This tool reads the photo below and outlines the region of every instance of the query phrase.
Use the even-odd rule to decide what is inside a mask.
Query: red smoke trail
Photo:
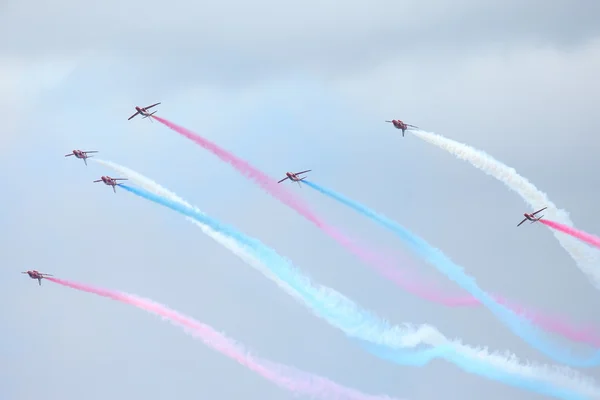
[[[587,233],[566,225],[553,221],[545,219],[541,219],[540,222],[556,230],[560,231],[583,241],[593,246],[600,248],[600,238],[591,234]]]
[[[391,280],[401,279],[396,269],[388,264],[384,258],[358,246],[345,236],[316,216],[302,200],[296,197],[283,186],[278,184],[276,180],[270,177],[247,162],[206,139],[187,129],[160,117],[153,115],[152,117],[169,128],[191,140],[231,165],[239,172],[259,185],[268,193],[296,211],[319,228],[353,254],[365,262],[372,265],[381,274]]]
[[[531,322],[549,332],[560,335],[568,339],[578,342],[598,347],[600,346],[600,334],[597,328],[590,325],[579,325],[560,316],[546,314],[538,312],[498,295],[492,295],[493,299]],[[461,296],[452,296],[443,294],[441,289],[430,286],[426,287],[414,282],[403,282],[402,287],[408,291],[426,300],[452,307],[468,307],[481,306],[481,303],[475,298],[469,295]]]
[[[45,279],[67,287],[108,298],[136,307],[155,314],[183,327],[187,332],[200,339],[208,346],[234,360],[279,386],[293,392],[309,395],[324,399],[382,400],[394,400],[387,396],[377,396],[365,394],[350,388],[343,387],[325,378],[317,376],[283,365],[264,360],[250,354],[250,352],[239,344],[221,334],[208,326],[157,303],[128,294],[90,286],[50,277],[46,277]]]

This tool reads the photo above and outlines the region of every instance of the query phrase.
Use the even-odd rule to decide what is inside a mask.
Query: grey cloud
[[[37,107],[37,103],[44,93],[62,84],[77,67],[77,61],[68,58],[56,59],[39,59],[33,63],[18,58],[4,57],[0,53],[0,89],[2,96],[0,100],[0,118],[2,119],[3,127],[0,137],[1,144],[0,151],[7,151],[11,146],[16,136],[22,133],[27,114]]]
[[[480,48],[500,46],[517,43],[547,44],[571,48],[585,42],[599,33],[600,6],[594,1],[577,2],[557,1],[550,4],[542,1],[518,2],[438,1],[425,3],[383,0],[370,2],[358,1],[344,3],[312,0],[294,4],[269,0],[248,3],[235,1],[204,3],[149,1],[136,0],[126,3],[112,1],[84,5],[63,0],[48,7],[30,7],[30,3],[11,1],[3,14],[0,32],[6,40],[4,52],[18,57],[76,55],[85,50],[94,50],[105,56],[113,56],[125,63],[134,63],[140,74],[157,75],[161,70],[178,71],[188,79],[192,79],[193,73],[231,80],[235,76],[264,76],[282,71],[299,70],[341,72],[363,68],[395,56],[413,57],[423,54],[440,53],[445,58],[453,58]]]

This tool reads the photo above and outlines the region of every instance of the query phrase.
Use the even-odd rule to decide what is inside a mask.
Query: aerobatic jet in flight
[[[96,183],[99,182],[103,182],[105,185],[112,186],[114,192],[116,193],[116,189],[114,188],[118,185],[117,181],[122,180],[129,180],[126,178],[112,178],[108,176],[102,176],[100,180],[96,180],[92,182]]]
[[[84,162],[87,167],[87,160],[85,159],[89,158],[94,157],[87,154],[92,153],[96,153],[99,151],[87,151],[77,150],[73,150],[72,153],[65,155],[65,157],[74,156],[79,159],[83,159]]]
[[[41,273],[35,270],[31,271],[25,271],[21,273],[26,274],[28,274],[31,279],[37,279],[40,286],[41,286],[41,280],[46,277],[48,276],[52,277],[53,275]]]
[[[526,213],[524,213],[525,218],[517,225],[517,227],[524,223],[524,222],[528,220],[532,223],[539,221],[543,216],[543,215],[536,218],[535,215],[546,209],[548,207],[545,207],[535,212],[530,214]]]
[[[384,122],[392,123],[396,129],[398,129],[402,130],[402,134],[403,138],[405,134],[405,131],[409,129],[409,127],[416,128],[418,129],[418,127],[413,125],[407,124],[400,120],[395,120],[387,121]]]
[[[156,106],[157,105],[162,104],[159,102],[143,108],[138,106],[135,107],[136,111],[136,113],[129,117],[128,120],[130,120],[139,114],[143,115],[142,119],[143,118],[147,118],[151,116],[157,112],[157,110],[151,113],[147,111],[149,109]],[[152,117],[150,120],[152,121]]]
[[[306,170],[300,172],[294,173],[290,172],[286,172],[286,177],[279,181],[277,182],[280,183],[288,179],[292,181],[297,182],[300,187],[300,182],[304,180],[307,177],[303,177],[301,178],[298,176],[307,172],[309,172],[312,170]]]

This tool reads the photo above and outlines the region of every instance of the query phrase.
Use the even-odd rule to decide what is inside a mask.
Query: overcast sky
[[[208,324],[252,348],[263,357],[315,373],[360,390],[416,400],[451,398],[534,399],[542,397],[467,373],[442,360],[422,368],[402,367],[377,359],[314,316],[179,215],[131,195],[91,181],[113,172],[63,156],[74,149],[99,150],[101,157],[127,166],[158,181],[212,216],[264,241],[320,282],[339,291],[394,323],[429,323],[470,345],[510,351],[528,360],[552,363],[506,329],[485,308],[450,309],[416,298],[381,278],[310,224],[200,148],[161,125],[137,118],[127,122],[135,107],[160,101],[159,114],[202,134],[278,178],[288,171],[311,169],[310,179],[343,193],[391,217],[443,250],[490,292],[502,294],[526,304],[600,326],[597,305],[598,294],[544,226],[515,226],[529,207],[502,184],[409,134],[405,137],[383,120],[396,118],[479,148],[518,170],[570,214],[577,227],[598,234],[598,146],[600,90],[600,6],[597,1],[337,1],[325,0],[288,3],[269,0],[207,2],[115,0],[86,4],[69,0],[51,2],[3,0],[0,5],[0,114],[4,122],[0,135],[3,199],[0,283],[0,397],[8,399],[55,398],[70,399],[143,398],[292,399],[289,394],[143,311],[45,282],[41,288],[18,272],[30,269],[151,298]],[[424,262],[405,256],[399,238],[306,187],[290,187],[332,223],[380,251],[409,260],[406,266],[459,295],[462,291]],[[597,368],[584,373],[600,379]]]

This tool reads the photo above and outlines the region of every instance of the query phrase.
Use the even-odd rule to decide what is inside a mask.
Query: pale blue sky
[[[273,361],[289,364],[361,390],[414,400],[447,398],[536,399],[536,395],[470,375],[443,361],[420,368],[402,367],[376,359],[287,297],[281,290],[212,241],[178,214],[92,181],[111,171],[64,156],[73,149],[100,150],[98,156],[124,165],[153,178],[205,212],[270,245],[319,282],[332,287],[393,322],[429,323],[470,345],[509,350],[526,359],[550,363],[509,332],[484,309],[449,309],[417,299],[382,279],[307,222],[202,149],[159,124],[137,119],[126,121],[134,107],[162,101],[158,114],[204,135],[277,178],[287,171],[311,169],[310,179],[339,191],[399,221],[459,262],[487,290],[600,326],[596,292],[547,230],[540,226],[515,227],[527,206],[495,180],[408,134],[405,138],[383,120],[396,118],[482,149],[515,168],[569,212],[576,226],[598,234],[598,121],[600,54],[598,2],[518,2],[434,1],[427,4],[415,1],[306,1],[295,5],[265,0],[246,4],[235,0],[217,3],[112,1],[83,6],[67,0],[50,5],[11,0],[0,5],[0,114],[5,124],[0,135],[3,197],[0,285],[0,399],[19,400],[43,397],[67,399],[145,398],[292,399],[290,395],[158,319],[136,309],[50,284],[39,287],[19,273],[29,268],[154,299],[221,330]],[[383,252],[403,254],[398,238],[308,188],[290,187],[331,222]],[[461,291],[424,263],[409,257],[414,267],[455,294]],[[600,379],[597,368],[585,372]]]

